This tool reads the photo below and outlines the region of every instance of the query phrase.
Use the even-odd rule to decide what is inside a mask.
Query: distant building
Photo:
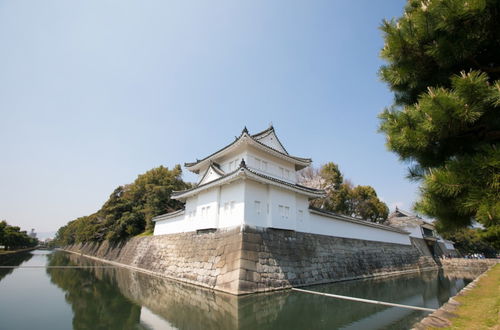
[[[444,239],[436,232],[435,227],[432,223],[427,222],[420,217],[409,212],[401,210],[396,207],[395,211],[391,213],[385,223],[393,227],[399,228],[410,233],[410,237],[414,245],[419,249],[422,254],[436,257],[447,256],[457,257],[458,253],[455,249],[452,241],[446,240]]]
[[[32,238],[36,238],[37,236],[37,235],[34,228],[32,228],[30,233],[27,235]]]

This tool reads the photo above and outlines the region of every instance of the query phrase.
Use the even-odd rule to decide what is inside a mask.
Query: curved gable
[[[261,136],[255,136],[254,139],[268,146],[285,154],[289,154],[288,153],[279,140],[274,130],[271,130],[269,133]]]
[[[224,174],[221,170],[217,169],[212,163],[207,169],[205,173],[199,182],[198,185],[201,185],[210,182],[219,178]]]

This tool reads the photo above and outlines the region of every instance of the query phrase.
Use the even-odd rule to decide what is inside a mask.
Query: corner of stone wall
[[[260,280],[260,273],[258,272],[259,254],[260,248],[263,242],[261,235],[255,228],[248,226],[244,226],[242,229],[242,234],[240,254],[239,284],[238,290],[240,294],[254,293],[258,291],[258,283]]]
[[[216,253],[219,261],[214,266],[217,270],[218,274],[214,288],[216,289],[234,294],[240,294],[240,290],[239,286],[240,278],[241,253],[242,239],[242,232],[241,228],[239,233],[232,233],[228,234],[223,241],[223,245],[219,245]]]

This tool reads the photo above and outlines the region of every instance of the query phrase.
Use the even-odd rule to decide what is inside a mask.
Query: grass
[[[478,282],[476,287],[466,293],[455,298],[461,305],[453,312],[458,316],[455,318],[451,318],[452,325],[444,329],[472,329],[476,330],[483,329],[500,329],[499,321],[500,303],[500,264],[497,264],[484,275]]]
[[[153,231],[149,230],[135,236],[136,237],[152,236],[153,235]]]

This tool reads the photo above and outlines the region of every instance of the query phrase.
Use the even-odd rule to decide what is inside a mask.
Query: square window
[[[261,202],[259,201],[254,201],[255,210],[256,214],[260,215],[259,214],[261,213]]]

